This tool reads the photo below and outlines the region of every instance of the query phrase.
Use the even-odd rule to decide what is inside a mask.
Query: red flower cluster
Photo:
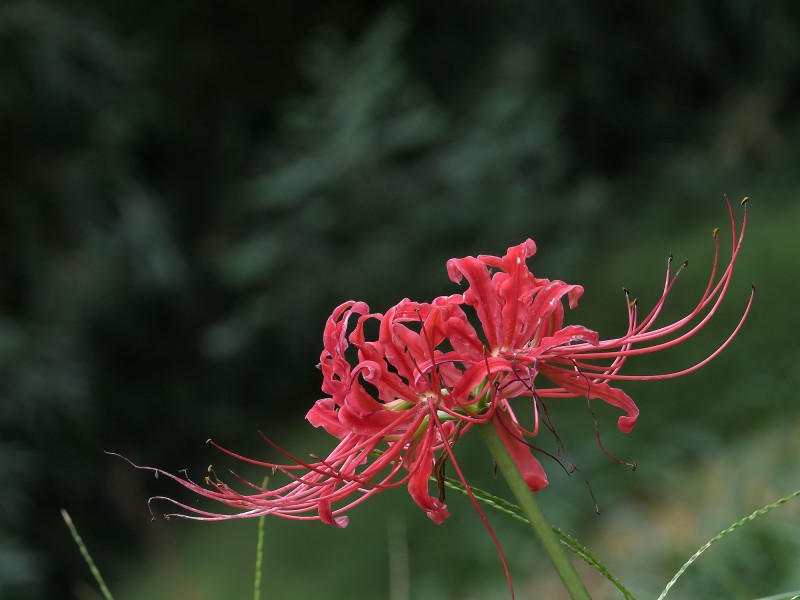
[[[718,277],[719,241],[715,232],[714,262],[706,289],[693,310],[673,323],[656,327],[656,321],[682,267],[672,274],[669,261],[662,296],[645,318],[640,318],[635,301],[628,300],[628,328],[622,336],[601,340],[596,332],[579,325],[564,325],[564,299],[573,309],[584,291],[581,286],[535,277],[526,264],[537,248],[531,239],[509,249],[503,257],[481,255],[449,260],[446,268],[453,283],[467,282],[464,292],[422,303],[405,299],[382,314],[370,312],[365,303],[350,301],[338,306],[326,323],[320,366],[325,396],[307,414],[308,421],[340,440],[325,460],[304,461],[289,455],[267,440],[288,458],[289,464],[269,463],[247,458],[219,448],[233,457],[286,474],[289,482],[271,490],[240,479],[251,491],[241,494],[211,473],[204,486],[154,468],[194,492],[237,510],[235,514],[218,514],[163,497],[187,512],[175,516],[203,520],[217,520],[270,514],[293,519],[316,519],[342,527],[347,525],[346,511],[381,490],[405,484],[412,498],[434,522],[441,523],[450,515],[444,502],[430,493],[429,485],[437,459],[448,456],[463,481],[451,449],[457,438],[475,425],[492,422],[532,492],[545,487],[549,482],[528,441],[537,434],[544,398],[584,397],[601,400],[624,411],[617,424],[622,432],[629,433],[640,412],[629,396],[611,384],[624,379],[643,380],[676,377],[697,369],[717,355],[737,333],[750,309],[752,294],[740,322],[725,342],[704,360],[679,372],[653,375],[621,375],[620,370],[629,356],[659,351],[688,339],[706,324],[718,308],[726,292],[741,245],[746,222],[746,207],[740,233],[729,204],[732,240],[730,261]],[[527,397],[534,416],[532,430],[522,426],[509,400]],[[468,311],[474,311],[481,326],[479,334],[468,319]]]

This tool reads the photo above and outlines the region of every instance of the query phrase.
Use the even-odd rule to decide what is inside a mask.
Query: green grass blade
[[[669,591],[688,568],[705,551],[714,544],[744,525],[786,503],[800,495],[800,490],[799,490],[773,503],[759,509],[742,519],[736,522],[712,538],[696,552],[690,558],[678,571],[669,582],[659,596],[657,600],[663,600]],[[775,598],[783,598],[784,596],[779,595]]]
[[[71,518],[65,509],[61,509],[62,517],[70,531],[73,539],[77,545],[83,557],[96,581],[105,600],[113,600],[113,597],[108,588],[99,570],[93,560],[87,548],[79,534]]]
[[[560,537],[561,542],[571,551],[593,567],[618,588],[626,600],[636,600],[620,581],[615,578],[606,567],[595,558],[589,551],[574,538],[565,533],[556,527],[552,527],[553,531]],[[522,522],[529,523],[524,515],[521,508],[510,502],[474,486],[469,486],[477,500],[495,510]],[[466,495],[462,483],[454,478],[444,477],[444,486]]]
[[[761,598],[756,600],[800,600],[800,590],[796,590],[792,592],[787,592],[776,595]]]

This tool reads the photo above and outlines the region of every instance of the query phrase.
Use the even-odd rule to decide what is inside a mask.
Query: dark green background
[[[326,315],[344,299],[363,299],[379,311],[406,296],[422,300],[456,291],[443,267],[448,257],[501,252],[531,236],[539,243],[534,273],[586,286],[582,307],[568,316],[611,337],[624,328],[623,284],[647,307],[658,298],[667,253],[693,262],[675,293],[673,317],[701,293],[713,249],[709,231],[728,222],[721,195],[751,196],[750,232],[726,306],[702,336],[669,354],[640,362],[639,372],[684,368],[712,350],[737,322],[754,279],[760,289],[751,318],[734,344],[714,365],[681,381],[626,386],[642,410],[641,422],[629,437],[614,431],[615,411],[598,408],[606,446],[641,465],[634,475],[601,455],[583,402],[552,407],[571,456],[590,481],[604,514],[598,519],[581,480],[561,481],[552,462],[553,486],[539,495],[555,522],[576,533],[644,597],[652,597],[688,555],[724,525],[798,486],[798,319],[800,147],[800,6],[795,2],[459,2],[359,3],[42,1],[8,0],[0,3],[0,474],[0,598],[92,598],[88,573],[60,520],[59,507],[68,508],[120,598],[249,598],[256,524],[149,523],[147,496],[181,492],[102,453],[114,450],[140,463],[201,474],[208,464],[225,462],[203,443],[209,436],[235,449],[267,457],[258,429],[302,455],[325,452],[332,442],[310,434],[302,416],[320,395],[317,363]],[[412,598],[505,598],[504,582],[495,551],[468,503],[449,498],[454,518],[437,529],[399,489],[355,511],[347,531],[306,524],[268,522],[267,588],[270,598],[346,598],[357,580],[365,597],[389,597],[387,546],[407,527]],[[753,527],[684,581],[686,597],[752,598],[800,587],[796,512]],[[525,531],[499,515],[491,516],[509,554],[521,597],[547,593],[548,569]],[[474,482],[492,486],[490,468],[475,442],[465,440],[463,454]]]

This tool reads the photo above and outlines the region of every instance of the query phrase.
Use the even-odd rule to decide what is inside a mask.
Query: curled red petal
[[[437,498],[430,496],[429,480],[433,471],[434,461],[434,454],[432,448],[433,430],[429,430],[423,438],[419,446],[415,449],[413,463],[408,467],[411,474],[408,483],[408,490],[411,497],[434,523],[440,524],[450,516],[447,506]]]
[[[331,501],[323,499],[318,502],[318,512],[321,522],[331,525],[334,525],[339,528],[345,528],[349,523],[349,517],[343,516],[334,517],[332,510]]]
[[[306,418],[313,427],[321,427],[331,435],[340,439],[347,435],[350,431],[347,427],[343,426],[339,420],[338,413],[335,408],[335,404],[332,398],[323,398],[316,402],[306,415]]]
[[[535,492],[547,486],[548,482],[546,475],[539,461],[533,456],[531,447],[525,441],[517,425],[504,410],[498,409],[492,422],[497,432],[507,449],[514,462],[531,491]]]
[[[614,388],[603,382],[595,381],[579,372],[543,364],[538,368],[541,374],[568,392],[577,396],[584,396],[591,400],[600,399],[625,411],[626,415],[618,417],[618,429],[625,434],[631,432],[639,416],[639,409],[630,397],[620,389]],[[547,391],[539,391],[544,395]]]

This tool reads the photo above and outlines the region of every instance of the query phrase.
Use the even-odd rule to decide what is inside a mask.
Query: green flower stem
[[[262,582],[263,558],[264,552],[263,548],[264,544],[264,536],[266,515],[262,515],[258,521],[255,569],[254,586],[254,600],[261,600],[262,596]],[[266,477],[262,487],[262,488],[266,489]]]
[[[569,559],[538,504],[494,427],[494,423],[487,423],[477,427],[497,466],[529,521],[556,570],[572,600],[591,600],[589,593]]]

